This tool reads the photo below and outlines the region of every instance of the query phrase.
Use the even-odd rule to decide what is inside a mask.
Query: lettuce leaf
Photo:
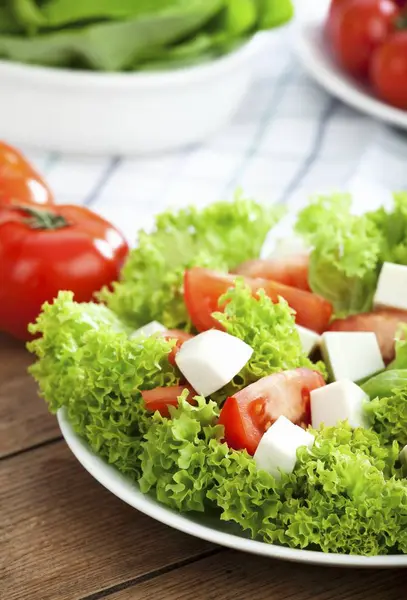
[[[251,535],[269,543],[276,543],[301,548],[318,549],[328,552],[373,555],[405,550],[407,541],[404,529],[407,523],[407,484],[390,476],[398,457],[397,443],[388,449],[380,448],[380,437],[372,431],[360,429],[352,430],[345,422],[339,427],[323,429],[316,433],[316,442],[311,452],[304,448],[297,450],[298,461],[293,475],[283,475],[278,483],[265,473],[253,471],[246,466],[245,478],[226,477],[218,480],[218,484],[207,493],[223,510],[222,519],[236,522]]]
[[[390,444],[395,440],[403,446],[407,444],[407,386],[395,388],[388,391],[388,395],[384,397],[376,397],[371,402],[366,404],[365,410],[371,421],[374,430],[381,436],[384,443]]]
[[[30,328],[32,333],[41,333],[42,337],[28,344],[28,349],[37,355],[38,360],[29,369],[39,385],[40,392],[48,404],[49,410],[54,413],[61,408],[66,409],[69,420],[76,432],[88,442],[91,448],[124,473],[128,473],[135,477],[139,474],[139,461],[138,457],[141,437],[149,427],[151,417],[145,410],[139,391],[161,386],[177,385],[179,381],[178,374],[167,359],[174,343],[157,337],[128,339],[126,329],[109,309],[101,305],[90,303],[75,303],[71,292],[61,292],[53,304],[46,304],[35,325]]]
[[[382,238],[380,255],[382,262],[391,262],[401,264],[407,264],[407,192],[399,192],[393,194],[393,208],[389,211],[383,208],[367,213],[366,216],[382,234]]]
[[[382,234],[371,218],[366,215],[356,216],[351,213],[352,199],[350,195],[334,194],[335,195],[317,197],[305,208],[300,212],[296,225],[296,231],[302,235],[312,247],[310,258],[309,280],[312,290],[329,300],[334,305],[336,316],[341,316],[370,310],[379,272],[382,243]]]
[[[176,213],[169,211],[157,216],[154,232],[148,234],[143,231],[139,232],[137,247],[131,252],[122,272],[121,281],[115,284],[113,292],[106,289],[101,293],[101,297],[115,313],[134,328],[139,327],[152,320],[158,320],[169,328],[184,327],[189,321],[183,297],[183,277],[185,269],[194,266],[200,266],[223,270],[233,267],[247,259],[258,256],[267,233],[281,215],[281,208],[266,206],[237,196],[233,202],[218,202],[200,210],[192,206]]]
[[[242,278],[237,278],[234,287],[230,288],[219,300],[219,307],[224,307],[222,312],[213,313],[213,317],[221,324],[223,329],[228,333],[243,340],[253,348],[253,353],[251,358],[240,373],[236,376],[228,386],[212,397],[219,401],[263,377],[279,371],[303,367],[320,370],[325,375],[325,368],[323,363],[315,364],[304,354],[298,332],[295,326],[294,313],[282,297],[279,303],[273,303],[261,289],[255,298]]]

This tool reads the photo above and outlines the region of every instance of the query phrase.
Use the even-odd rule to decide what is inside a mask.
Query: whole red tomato
[[[370,72],[370,76],[372,84],[377,94],[385,101],[394,106],[407,110],[407,31],[400,31],[391,36],[385,43],[376,50],[372,57]]]
[[[328,15],[325,26],[325,32],[329,40],[334,33],[334,29],[336,24],[337,19],[337,15],[338,9],[346,3],[352,2],[354,0],[331,0]]]
[[[20,152],[5,143],[0,141],[0,205],[8,205],[16,202],[20,203],[38,205],[46,205],[53,204],[54,200],[52,193],[43,179],[32,167],[23,156]]]
[[[60,290],[70,290],[74,292],[76,301],[89,301],[93,299],[94,292],[118,279],[120,269],[128,251],[128,245],[118,230],[105,220],[86,208],[78,206],[62,205],[43,208],[28,206],[22,208],[0,207],[0,329],[24,340],[30,337],[27,331],[27,325],[35,320],[44,302],[52,300]]]
[[[338,61],[347,72],[360,78],[364,78],[368,76],[370,59],[373,51],[388,38],[391,33],[395,30],[396,20],[399,14],[399,10],[393,0],[353,0],[342,4],[333,11],[332,20],[329,27],[331,44]]]

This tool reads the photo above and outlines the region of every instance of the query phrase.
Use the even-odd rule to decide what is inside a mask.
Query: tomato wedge
[[[281,416],[285,416],[295,424],[305,427],[310,424],[310,391],[326,385],[321,373],[305,368],[299,368],[293,370],[285,371],[267,376],[252,384],[227,399],[220,414],[219,423],[224,426],[226,443],[235,450],[246,449],[250,455],[254,454],[262,436],[273,423]]]
[[[160,333],[158,335],[168,340],[175,339],[176,343],[174,347],[170,353],[168,358],[170,363],[175,366],[175,358],[180,349],[184,342],[188,341],[194,337],[193,335],[182,330],[176,329],[172,330],[167,330]]]
[[[195,267],[186,271],[184,277],[184,297],[188,312],[195,327],[201,332],[214,327],[220,328],[219,323],[211,317],[212,312],[219,310],[218,303],[219,298],[233,285],[236,276],[225,274],[199,267]],[[332,305],[325,299],[315,294],[301,290],[267,279],[245,277],[246,282],[251,288],[254,295],[262,287],[273,302],[278,302],[280,296],[286,299],[291,308],[295,310],[297,323],[316,332],[321,333],[327,329],[332,313]]]
[[[186,388],[189,390],[188,402],[191,402],[193,396],[197,395],[191,386],[184,385],[182,386],[177,386],[159,387],[146,391],[140,391],[145,405],[146,410],[153,412],[157,411],[164,417],[169,417],[169,406],[178,407],[178,398]]]
[[[280,258],[258,259],[247,261],[241,264],[234,272],[248,277],[269,279],[289,286],[307,291],[311,291],[308,281],[309,261],[309,256],[305,254],[289,256]]]
[[[329,331],[371,331],[376,334],[384,362],[389,363],[395,357],[395,336],[401,323],[407,323],[407,312],[403,311],[385,309],[381,309],[374,312],[353,315],[343,319],[339,319],[332,322],[329,327]]]

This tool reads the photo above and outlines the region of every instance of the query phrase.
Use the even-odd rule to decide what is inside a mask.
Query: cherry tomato
[[[329,327],[329,331],[371,331],[376,334],[383,359],[387,363],[393,359],[395,354],[395,336],[400,324],[407,321],[407,312],[393,310],[381,309],[374,312],[355,315],[333,321]]]
[[[325,26],[325,33],[329,41],[334,32],[334,28],[336,23],[336,14],[339,8],[345,4],[354,1],[352,0],[331,0],[328,14]]]
[[[270,279],[286,285],[307,291],[311,291],[308,282],[309,258],[307,254],[302,255],[288,256],[281,258],[258,259],[247,261],[239,266],[235,271],[236,273],[253,278],[259,278]]]
[[[27,206],[22,209],[7,207],[0,208],[0,329],[22,339],[29,339],[26,326],[35,320],[43,303],[51,300],[57,295],[59,290],[72,290],[78,302],[93,300],[94,292],[117,279],[120,269],[128,251],[128,245],[116,228],[99,216],[84,207],[67,205],[42,208]]]
[[[46,205],[53,204],[54,201],[52,193],[43,179],[17,150],[3,142],[0,142],[0,205],[9,205],[13,203],[40,205]]]
[[[178,407],[178,397],[182,394],[185,389],[189,389],[189,394],[187,398],[188,402],[193,402],[192,399],[196,394],[195,390],[191,386],[185,385],[183,386],[178,386],[160,387],[150,390],[141,392],[142,397],[145,404],[146,410],[154,412],[157,411],[164,417],[169,417],[169,406]]]
[[[310,424],[310,395],[311,391],[325,385],[325,381],[320,373],[304,368],[300,368],[292,370],[285,371],[265,377],[250,385],[226,400],[220,414],[219,423],[224,426],[225,434],[225,440],[229,446],[237,450],[246,449],[250,455],[254,454],[262,436],[267,430],[280,416],[284,416],[294,423],[305,428]]]
[[[374,52],[371,63],[370,72],[370,78],[377,95],[390,104],[399,108],[407,110],[407,31],[401,31],[391,36],[387,41]]]
[[[159,334],[159,336],[163,337],[168,340],[175,339],[176,341],[175,345],[170,353],[168,358],[170,363],[175,366],[175,358],[180,349],[184,342],[188,341],[194,337],[193,335],[182,330],[176,329],[171,330],[166,330]]]
[[[220,328],[220,324],[212,317],[212,313],[219,310],[218,300],[234,283],[236,276],[224,274],[199,267],[195,267],[186,271],[184,277],[184,296],[187,309],[194,326],[200,331],[204,331],[213,327]],[[273,302],[278,302],[280,297],[285,298],[291,308],[296,311],[296,320],[300,325],[321,333],[327,329],[332,313],[332,307],[330,303],[320,296],[273,281],[259,278],[252,278],[244,277],[245,281],[254,294],[260,289],[264,289]]]
[[[330,38],[332,47],[337,59],[341,65],[348,73],[361,78],[367,77],[369,70],[369,65],[372,53],[377,48],[386,40],[395,29],[399,9],[392,0],[354,0],[338,7],[334,12],[330,29]]]

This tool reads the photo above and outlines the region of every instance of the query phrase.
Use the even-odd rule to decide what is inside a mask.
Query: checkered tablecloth
[[[93,158],[88,156],[47,154],[24,148],[28,156],[46,177],[54,191],[58,202],[85,204],[115,223],[132,242],[137,228],[150,226],[153,213],[168,207],[177,207],[192,203],[200,206],[218,199],[228,199],[239,186],[246,194],[265,202],[283,202],[297,206],[304,203],[310,194],[335,190],[352,190],[367,208],[375,205],[392,190],[407,189],[407,132],[397,131],[355,111],[333,98],[307,77],[291,52],[289,31],[285,30],[270,34],[268,45],[258,59],[254,84],[232,123],[204,145],[187,148],[181,152],[155,157],[127,159],[119,157]]]

